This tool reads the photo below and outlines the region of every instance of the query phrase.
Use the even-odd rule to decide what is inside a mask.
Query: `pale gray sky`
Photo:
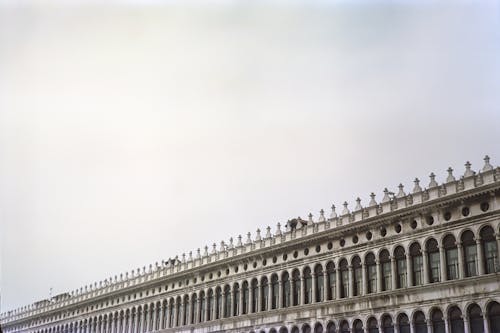
[[[487,153],[495,166],[500,164],[500,7],[497,2],[314,1],[272,2],[229,1],[195,2],[158,2],[99,5],[67,5],[39,1],[0,1],[0,177],[1,302],[2,312],[47,297],[51,286],[56,294],[219,241],[280,222],[323,209],[362,197],[364,204],[372,190],[379,200],[384,186],[394,190],[401,181],[409,189],[415,176],[426,186],[431,170],[443,181],[448,165],[462,175],[466,159],[477,169]]]

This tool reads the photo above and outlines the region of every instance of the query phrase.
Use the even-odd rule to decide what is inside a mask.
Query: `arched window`
[[[279,296],[279,285],[278,276],[275,274],[274,273],[271,277],[271,307],[272,309],[276,309],[278,308]]]
[[[353,278],[353,296],[357,296],[361,295],[362,289],[362,271],[361,260],[359,256],[355,256],[352,260]]]
[[[229,285],[226,285],[224,288],[224,301],[225,305],[224,312],[224,318],[230,317],[231,315],[231,290]]]
[[[239,284],[237,283],[235,283],[233,287],[233,305],[234,303],[232,314],[233,316],[237,316],[239,312],[240,305],[239,303],[240,295],[240,291]]]
[[[197,312],[198,308],[197,303],[198,305],[198,298],[196,294],[193,294],[191,298],[191,303],[190,318],[189,323],[192,324],[196,323],[196,321],[198,318],[198,314]]]
[[[468,308],[468,313],[470,329],[470,333],[484,333],[484,321],[481,309],[477,304],[471,304]]]
[[[245,314],[249,313],[248,312],[249,300],[249,293],[248,282],[246,281],[244,281],[242,285],[242,312],[240,313]]]
[[[335,323],[330,321],[327,325],[327,328],[326,333],[336,333],[336,328]]]
[[[434,309],[431,314],[432,325],[433,329],[432,333],[445,333],[445,325],[442,311],[438,309]]]
[[[458,307],[454,306],[449,309],[448,314],[449,321],[450,325],[451,333],[464,333],[464,323],[462,317],[462,313],[461,311]]]
[[[366,255],[365,260],[366,271],[367,281],[367,292],[368,294],[376,292],[377,288],[377,276],[376,263],[374,254],[370,252]]]
[[[362,321],[360,319],[356,319],[353,323],[353,332],[351,333],[364,333]]]
[[[182,321],[182,325],[184,325],[188,324],[188,315],[190,302],[189,301],[189,296],[185,295],[187,296],[184,296],[183,308]]]
[[[397,318],[398,332],[401,333],[410,333],[410,324],[408,316],[406,314],[402,313]]]
[[[269,333],[277,333],[276,329],[272,328],[269,330]]]
[[[458,251],[455,239],[453,235],[446,235],[443,240],[443,246],[445,251],[446,267],[446,279],[451,280],[458,279],[459,275],[458,258]]]
[[[205,315],[207,307],[206,306],[206,300],[204,291],[201,291],[200,294],[200,309],[199,318],[199,322],[203,322],[206,320]]]
[[[299,333],[299,328],[297,326],[293,326],[291,330],[291,333]]]
[[[136,326],[135,328],[136,318],[136,309],[134,308],[132,308],[131,315],[131,332],[136,332]]]
[[[478,272],[477,261],[477,246],[475,241],[473,231],[467,230],[462,234],[461,239],[464,251],[465,275],[467,277],[477,276]]]
[[[382,318],[382,323],[383,333],[394,333],[394,327],[393,323],[392,318],[391,316],[386,314]]]
[[[320,323],[316,323],[314,327],[314,333],[323,333],[323,325]]]
[[[149,317],[149,323],[147,328],[145,329],[148,330],[154,330],[153,326],[154,324],[154,320],[153,315],[155,311],[154,304],[155,303],[151,303],[149,309],[148,313]]]
[[[208,312],[207,315],[207,321],[209,321],[213,319],[214,301],[214,297],[213,290],[211,289],[208,290],[207,301]]]
[[[396,288],[406,288],[407,286],[407,276],[406,257],[404,248],[402,246],[398,246],[394,251],[394,255],[396,262],[396,278],[397,276],[396,283]]]
[[[160,328],[161,323],[160,322],[161,310],[162,312],[161,303],[159,302],[157,302],[155,308],[156,314],[154,330],[159,330]]]
[[[315,270],[315,281],[314,281],[316,288],[315,302],[320,302],[324,301],[324,282],[323,269],[322,265],[316,265]]]
[[[311,270],[309,267],[305,267],[303,271],[304,280],[305,288],[305,296],[304,303],[309,305],[312,301],[312,281]]]
[[[222,314],[222,291],[220,287],[217,287],[215,293],[215,314],[214,319],[220,319]]]
[[[487,315],[489,324],[490,332],[494,332],[495,333],[500,332],[500,304],[496,302],[492,302],[488,305],[487,310]]]
[[[414,327],[414,333],[427,333],[427,326],[425,316],[423,312],[422,311],[418,311],[413,315]]]
[[[327,298],[328,300],[332,300],[335,296],[336,289],[335,286],[336,281],[335,270],[335,265],[333,262],[329,262],[326,267],[327,271],[327,279],[328,279],[327,283],[328,289]]]
[[[306,323],[307,324],[303,324],[302,329],[302,333],[311,333],[311,329],[310,325]]]
[[[484,268],[486,274],[494,273],[496,270],[496,262],[498,254],[497,245],[493,229],[489,226],[481,228],[480,235],[483,249],[484,257]]]
[[[346,259],[342,259],[340,262],[339,266],[340,270],[340,289],[341,287],[340,294],[340,298],[344,298],[348,297],[349,293],[349,285],[348,268],[348,264]]]
[[[410,247],[410,251],[412,270],[412,280],[413,286],[419,286],[423,284],[423,264],[422,253],[421,249],[420,244],[416,243],[413,243]]]
[[[254,313],[257,311],[257,308],[259,296],[259,288],[257,279],[253,279],[251,284],[252,290],[252,307],[251,312]]]
[[[125,313],[125,332],[128,332],[129,330],[129,325],[130,311],[127,309]],[[96,318],[94,318],[93,323],[93,332],[97,332],[97,322]]]
[[[264,276],[261,281],[261,310],[263,311],[267,311],[268,309],[269,289],[268,281],[267,277]]]
[[[350,333],[349,326],[348,322],[345,320],[344,320],[340,323],[339,327],[340,325],[340,333]]]
[[[291,304],[291,288],[289,274],[286,270],[282,276],[282,284],[283,292],[282,290],[283,296],[283,302],[282,306],[285,308],[290,306]]]
[[[175,325],[175,302],[173,298],[170,299],[169,312],[170,314],[169,327],[174,327]]]
[[[372,317],[368,319],[367,324],[368,329],[368,333],[379,333],[378,324],[376,318]]]
[[[437,241],[435,239],[431,239],[427,241],[426,246],[428,261],[429,283],[440,282],[440,257],[438,245]]]
[[[293,305],[295,306],[300,304],[301,283],[300,278],[300,272],[296,269],[295,269],[292,274],[293,284],[292,283],[293,295]]]
[[[279,333],[288,333],[288,328],[283,326],[279,329]]]
[[[385,250],[382,250],[379,256],[380,263],[381,267],[382,277],[382,291],[386,291],[391,289],[392,288],[391,283],[392,276],[391,271],[391,263],[390,256],[388,251],[384,249]]]
[[[182,301],[180,296],[178,296],[176,302],[176,325],[174,326],[178,326],[182,325]],[[143,310],[146,311],[146,309]]]

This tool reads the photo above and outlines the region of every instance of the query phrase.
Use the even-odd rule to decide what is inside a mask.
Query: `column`
[[[268,302],[267,307],[268,311],[272,309],[272,282],[270,274],[268,277]]]
[[[305,281],[303,276],[302,274],[300,278],[301,284],[301,288],[300,305],[304,305],[305,303]]]
[[[139,321],[138,316],[139,318],[138,314],[137,309],[134,316],[134,332],[140,332],[138,327]]]
[[[449,333],[449,322],[447,317],[445,317],[443,318],[445,325],[445,333]]]
[[[145,310],[145,314],[146,322],[145,321],[146,332],[148,332],[152,331],[151,326],[151,322],[150,318],[152,314],[152,310],[153,310],[151,306],[150,307],[149,305],[147,313]]]
[[[349,280],[348,287],[348,297],[353,297],[354,295],[354,287],[353,270],[352,265],[349,265],[348,268],[348,276]]]
[[[317,285],[316,284],[317,280],[316,277],[316,273],[312,273],[312,292],[311,303],[317,302],[318,300],[316,298]]]
[[[204,292],[205,296],[205,321],[208,321],[209,315],[208,297],[208,289],[205,289],[205,294]]]
[[[221,318],[225,318],[226,301],[226,292],[224,291],[222,291],[222,305]]]
[[[279,283],[278,301],[277,308],[278,309],[283,308],[283,285],[282,280],[280,275],[278,283]]]
[[[184,301],[188,304],[184,303],[183,311],[185,311],[186,312],[182,314],[185,316],[185,322],[182,322],[186,325],[190,324],[191,308],[191,306],[192,298],[189,298],[188,301]],[[187,305],[187,310],[186,308]]]
[[[162,302],[160,306],[160,316],[159,325],[158,329],[160,330],[164,328],[163,326],[164,320],[164,303]]]
[[[478,236],[476,239],[477,252],[478,256],[478,269],[479,275],[483,275],[485,274],[484,263],[484,253],[482,245],[481,238]]]
[[[111,316],[111,333],[115,333],[115,318],[113,314]],[[81,333],[81,328],[80,326],[78,333]]]
[[[441,245],[439,246],[440,262],[440,282],[446,281],[447,279],[447,272],[446,265],[447,267],[446,261],[445,250],[443,246]]]
[[[327,280],[328,275],[326,270],[324,271],[323,272],[323,282],[324,286],[323,287],[324,295],[323,297],[324,301],[328,300],[328,288],[329,290],[328,282],[328,278]],[[332,296],[333,298],[333,295]]]
[[[415,329],[414,325],[416,324],[414,322],[411,318],[409,322],[410,326],[410,333],[414,333]]]
[[[262,293],[261,286],[260,282],[258,282],[257,287],[258,287],[257,292],[258,290],[257,302],[257,306],[256,308],[257,312],[261,312],[262,310]]]
[[[469,320],[468,316],[463,316],[464,326],[464,333],[469,333],[470,331],[470,327]]]
[[[498,269],[497,265],[500,265],[500,233],[498,233],[496,234],[497,248],[497,256],[495,264],[496,271],[498,271]]]
[[[428,261],[427,251],[426,250],[422,250],[423,266],[423,283],[424,285],[429,284],[429,280]],[[429,333],[431,333],[430,331]]]
[[[197,299],[196,310],[197,308],[196,314],[196,318],[193,319],[193,323],[196,324],[200,323],[201,313],[201,300],[200,295],[201,297],[201,293],[200,290],[197,294]]]
[[[335,275],[336,281],[335,285],[336,291],[336,299],[340,299],[341,297],[341,293],[340,278],[340,274],[341,274],[340,270],[337,265]]]
[[[254,291],[253,287],[252,286],[251,281],[249,284],[249,304],[248,313],[252,313],[253,309]]]
[[[243,281],[240,281],[239,284],[239,291],[240,289],[239,298],[239,307],[237,310],[237,315],[243,315],[243,306],[244,308],[243,299],[243,292],[244,294],[243,285]]]
[[[171,312],[173,311],[173,307],[171,305],[169,301],[168,301],[166,305],[168,310],[167,313],[167,321],[166,325],[167,323],[166,328],[167,328],[172,326],[171,319],[172,317]]]
[[[394,256],[391,256],[390,261],[391,259],[391,282],[392,288],[390,289],[395,290],[397,287],[397,276],[396,261]]]
[[[409,250],[406,256],[407,275],[407,287],[409,287],[413,285],[413,270],[411,256],[409,252]]]
[[[490,333],[490,329],[489,325],[488,316],[486,312],[486,310],[484,314],[483,312],[483,319],[484,333]],[[495,332],[494,332],[492,333],[497,333]]]
[[[368,284],[367,277],[367,268],[365,264],[363,263],[361,264],[362,270],[362,295],[366,295],[367,293],[367,282]]]
[[[458,253],[458,278],[460,279],[464,278],[465,274],[464,275],[465,270],[464,263],[464,252],[463,247],[461,242],[456,242]]]
[[[433,333],[433,330],[432,321],[429,319],[426,320],[427,326],[427,333]]]
[[[382,280],[381,267],[379,259],[378,258],[374,261],[376,261],[376,266],[377,284],[377,288],[376,292],[381,292],[382,290]]]

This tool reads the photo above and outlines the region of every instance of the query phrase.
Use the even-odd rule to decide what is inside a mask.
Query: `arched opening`
[[[310,325],[306,323],[307,324],[303,324],[302,327],[302,328],[301,332],[304,333],[311,333],[311,329]]]
[[[252,290],[252,305],[251,312],[253,313],[257,312],[257,308],[259,297],[259,290],[258,283],[257,279],[253,279],[251,284]]]
[[[290,281],[289,274],[286,270],[282,275],[282,284],[283,292],[282,290],[283,298],[283,302],[282,306],[285,308],[291,306],[291,286]]]
[[[423,312],[421,311],[416,311],[413,317],[414,325],[414,332],[417,333],[427,333],[427,326],[425,316]]]
[[[340,333],[350,333],[349,326],[348,322],[345,320],[343,320],[340,324]]]
[[[215,293],[215,305],[214,303],[215,309],[215,314],[214,319],[220,319],[222,315],[222,289],[219,287],[217,287]]]
[[[451,332],[452,333],[464,333],[464,323],[462,317],[462,313],[460,309],[456,306],[454,306],[449,309],[448,314],[449,321]]]
[[[410,324],[409,319],[407,315],[403,313],[400,313],[397,318],[398,332],[401,333],[410,333]]]
[[[380,252],[379,258],[381,267],[382,277],[382,291],[386,291],[391,289],[391,278],[392,280],[390,255],[388,251],[388,250],[385,249]]]
[[[247,314],[248,313],[249,297],[249,291],[248,282],[246,281],[245,280],[242,284],[242,309],[241,313],[243,314]]]
[[[445,325],[442,311],[439,309],[434,309],[431,314],[431,319],[432,323],[433,333],[445,333]]]
[[[439,251],[438,244],[436,240],[431,238],[427,241],[426,246],[428,261],[429,282],[431,283],[440,282],[440,256]]]
[[[486,226],[481,229],[480,234],[483,249],[484,259],[484,265],[485,273],[488,274],[496,272],[496,263],[498,254],[497,243],[495,237],[493,228],[489,226]]]
[[[368,319],[367,323],[368,333],[379,333],[378,324],[376,318],[372,317]]]
[[[387,314],[382,317],[382,323],[383,333],[394,333],[394,327],[392,317],[389,315]]]
[[[367,280],[367,293],[369,294],[373,293],[377,291],[377,274],[375,256],[374,254],[370,252],[366,255],[365,260],[366,272]]]
[[[348,268],[348,264],[346,259],[342,259],[340,262],[339,266],[340,270],[340,298],[344,298],[348,297],[349,293],[349,285]]]
[[[323,333],[323,325],[320,323],[316,323],[314,327],[314,333]]]
[[[161,309],[161,303],[159,302],[157,302],[155,308],[155,317],[154,330],[159,330],[160,328],[161,323],[160,323],[162,307]]]
[[[360,319],[356,319],[353,323],[353,333],[364,333],[362,321]]]
[[[404,248],[402,246],[398,246],[394,251],[394,255],[396,263],[396,288],[406,288],[407,286],[407,272],[406,257]]]
[[[490,331],[495,333],[500,332],[500,304],[497,302],[492,302],[488,305],[487,310],[487,314]]]
[[[484,320],[481,309],[478,305],[474,303],[469,306],[467,311],[468,313],[470,329],[470,333],[484,333]]]
[[[136,325],[135,327],[136,321],[136,315],[137,317],[136,309],[134,308],[132,308],[131,313],[131,332],[136,332]]]
[[[277,333],[277,332],[275,328],[271,328],[269,331],[269,333]]]
[[[182,321],[182,325],[187,325],[188,323],[188,315],[190,302],[189,301],[189,296],[187,295],[184,296],[183,306]]]
[[[198,319],[198,314],[197,312],[198,308],[197,306],[198,302],[198,298],[196,294],[193,294],[191,300],[191,306],[189,323],[192,324],[196,323],[196,322]]]
[[[169,321],[169,326],[170,328],[175,326],[175,301],[172,297],[170,300],[169,309],[170,316]]]
[[[446,279],[450,280],[459,279],[458,255],[458,251],[455,238],[453,235],[446,235],[443,240],[443,246],[445,251],[446,267]]]
[[[324,280],[323,269],[322,265],[317,264],[315,268],[315,281],[314,281],[316,289],[315,302],[320,302],[324,301]]]
[[[232,313],[231,308],[232,305],[231,300],[231,289],[229,285],[226,285],[224,288],[224,301],[225,305],[224,310],[224,318],[230,317]]]
[[[208,290],[207,301],[207,306],[208,310],[207,315],[207,321],[209,321],[213,319],[214,303],[214,297],[213,290],[211,289]]]
[[[269,287],[268,280],[266,276],[264,276],[261,280],[261,311],[266,311],[268,310],[269,294]]]
[[[292,278],[293,284],[292,283],[293,292],[293,305],[295,306],[300,304],[301,283],[300,278],[300,274],[299,270],[295,269],[292,274]]]
[[[328,288],[327,297],[328,300],[332,300],[335,296],[336,289],[335,288],[336,279],[335,272],[335,265],[333,262],[329,262],[326,267],[327,271],[327,280],[328,278],[327,284]]]
[[[180,325],[181,323],[181,300],[180,296],[176,298],[175,305],[175,318],[174,325],[172,326],[176,327]]]
[[[238,282],[233,285],[233,295],[232,300],[234,305],[232,308],[232,316],[237,316],[239,312],[240,306],[239,302],[240,298],[240,290]]]
[[[477,259],[477,247],[473,232],[468,230],[462,234],[461,239],[464,251],[465,275],[467,277],[477,276],[478,272]]]
[[[273,274],[271,278],[271,309],[276,309],[278,308],[279,296],[279,285],[278,278],[277,274]]]
[[[296,326],[293,326],[291,330],[291,333],[300,333],[299,330],[300,329]]]
[[[362,291],[362,271],[361,260],[359,256],[355,256],[352,260],[353,278],[353,296],[357,296],[361,295]]]
[[[336,333],[336,327],[334,322],[330,321],[331,322],[328,322],[326,330],[326,333]]]
[[[202,291],[200,293],[200,309],[199,318],[199,322],[203,322],[207,319],[205,319],[206,306],[206,302],[205,293],[206,292]]]
[[[413,286],[419,286],[423,284],[423,261],[421,248],[419,243],[413,243],[410,247],[410,252],[412,268],[412,280]]]
[[[304,280],[305,288],[304,293],[305,291],[304,298],[304,304],[310,304],[312,301],[312,279],[311,270],[309,267],[305,267],[303,271]]]
[[[283,326],[283,328],[282,326],[279,330],[279,333],[288,333],[288,328]]]
[[[129,309],[127,309],[125,313],[125,323],[124,328],[125,326],[125,332],[127,332],[129,331],[130,313]],[[97,332],[97,320],[98,319],[94,318],[93,323],[93,332]]]

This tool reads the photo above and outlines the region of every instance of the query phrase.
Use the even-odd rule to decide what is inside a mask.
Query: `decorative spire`
[[[229,242],[230,240],[228,247],[228,249],[233,249],[234,247],[233,241],[233,237],[230,237],[230,238]]]
[[[384,192],[383,190],[384,196],[382,200],[382,204],[383,203],[390,201],[389,192],[387,188],[384,188]]]
[[[422,189],[419,184],[420,180],[417,178],[415,178],[414,183],[415,184],[413,189],[413,193],[417,193],[422,191]]]
[[[222,240],[220,243],[220,250],[218,251],[223,252],[226,250],[225,242]]]
[[[482,170],[483,172],[493,170],[493,166],[490,163],[490,158],[487,154],[484,158],[484,161],[485,163]]]
[[[320,216],[318,221],[320,222],[324,222],[326,220],[324,215],[324,211],[322,208],[320,211]]]
[[[301,223],[302,219],[299,217],[301,216],[297,217],[297,222],[295,227],[296,231],[297,229],[301,229],[302,227],[302,221]]]
[[[261,233],[260,229],[257,229],[256,233],[256,237],[255,240],[257,241],[261,241],[261,237],[260,233]]]
[[[281,225],[278,221],[277,226],[276,235],[278,236],[282,234],[281,227]]]
[[[247,236],[246,244],[251,244],[252,242],[251,237],[251,233],[249,232],[248,231]]]
[[[310,225],[314,223],[313,221],[313,217],[312,213],[309,213],[308,218],[308,223],[306,224]]]
[[[240,235],[242,234],[238,235],[237,247],[241,247],[242,245],[242,235]]]
[[[197,250],[196,259],[200,259],[201,257],[201,251],[199,247]]]
[[[192,251],[189,251],[189,255],[188,260],[191,261],[192,261],[193,257],[192,256]]]
[[[358,210],[362,210],[361,201],[362,200],[358,197],[357,196],[356,203],[357,203],[355,207],[356,212]]]
[[[271,234],[271,227],[269,226],[267,226],[266,231],[266,238],[270,238],[272,237]]]
[[[331,208],[332,210],[330,217],[330,218],[334,219],[332,218],[337,218],[337,214],[335,210],[335,205],[332,204]]]
[[[374,192],[371,192],[370,197],[371,198],[369,202],[369,207],[372,207],[377,205],[377,203],[375,199],[376,196]]]
[[[212,248],[212,252],[210,253],[215,254],[217,252],[216,247],[216,243],[213,243]]]
[[[430,175],[429,174],[430,180],[430,182],[428,187],[431,188],[438,186],[438,184],[435,180],[435,175],[432,171]]]
[[[471,169],[471,164],[468,160],[465,164],[466,169],[464,174],[464,178],[465,177],[473,176],[474,174],[474,173]]]
[[[205,245],[204,250],[204,256],[208,256],[208,247],[209,246]]]
[[[403,189],[404,189],[404,186],[401,182],[398,186],[399,190],[396,196],[397,198],[401,198],[406,196],[406,195]]]
[[[453,175],[453,170],[450,166],[447,170],[448,174],[446,181],[447,182],[454,182],[456,180],[454,176]]]
[[[345,201],[343,205],[344,209],[343,207],[342,215],[345,215],[350,213],[348,207],[348,203]]]

